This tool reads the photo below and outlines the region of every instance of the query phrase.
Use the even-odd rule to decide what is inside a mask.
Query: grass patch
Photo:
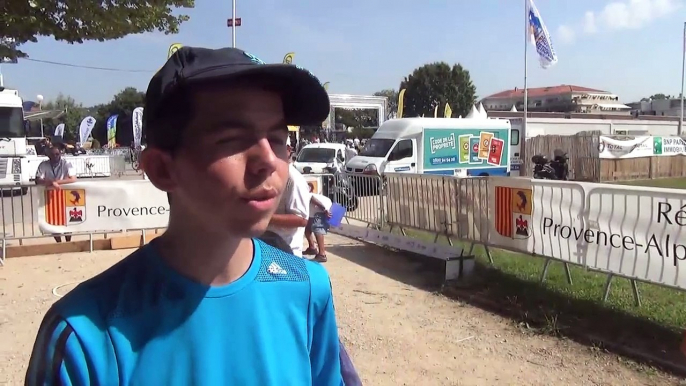
[[[663,188],[682,189],[686,189],[686,178],[669,178],[667,179],[641,180],[631,181],[625,181],[617,182],[618,184],[627,185],[637,186],[656,187]]]
[[[605,303],[602,302],[604,286],[607,278],[606,274],[590,271],[578,266],[569,265],[573,284],[568,283],[563,264],[554,261],[549,267],[545,282],[539,283],[545,260],[543,258],[496,249],[490,249],[494,262],[494,267],[490,266],[484,247],[479,245],[474,248],[474,253],[482,275],[494,268],[521,281],[528,282],[571,300],[586,301],[601,305],[606,308],[629,314],[655,323],[679,333],[686,325],[686,292],[676,290],[645,283],[638,283],[642,306],[636,308],[630,280],[618,277],[613,278],[609,300]],[[521,293],[523,287],[505,289],[514,295],[518,294],[529,299],[546,300],[547,292]],[[431,233],[414,230],[406,230],[407,236],[433,241],[435,236]],[[470,248],[468,243],[455,243],[466,249]],[[554,311],[556,304],[549,303],[550,311]],[[448,243],[443,236],[439,242]]]
[[[492,311],[513,319],[527,331],[570,338],[592,347],[607,349],[662,368],[667,371],[683,374],[686,370],[683,366],[684,358],[679,348],[683,338],[683,329],[686,324],[686,293],[646,283],[638,283],[642,306],[636,307],[630,280],[618,277],[613,278],[609,300],[602,303],[603,291],[608,275],[569,265],[573,284],[568,283],[563,264],[555,261],[550,264],[545,282],[539,283],[545,261],[543,258],[490,248],[495,265],[490,265],[484,246],[476,246],[473,252],[476,259],[475,273],[467,286],[449,287],[444,290],[444,294]],[[408,236],[433,242],[435,235],[427,232],[405,229]],[[469,243],[453,243],[468,250]],[[441,237],[438,242],[447,243],[447,238]]]

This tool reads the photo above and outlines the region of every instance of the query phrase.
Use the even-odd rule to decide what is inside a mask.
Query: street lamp
[[[39,110],[42,111],[42,103],[44,99],[43,95],[39,94],[38,94],[36,98],[37,102],[38,100]],[[44,137],[44,135],[43,120],[41,116],[40,121],[41,137]]]

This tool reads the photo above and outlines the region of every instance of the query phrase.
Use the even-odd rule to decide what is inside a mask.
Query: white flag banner
[[[532,43],[535,47],[538,55],[540,63],[543,68],[547,68],[555,64],[558,60],[557,55],[554,49],[550,35],[537,8],[532,0],[528,0],[527,5],[527,22],[526,27]]]
[[[60,123],[55,129],[54,136],[59,137],[63,137],[64,135],[65,124],[64,123]]]
[[[134,147],[137,148],[141,146],[142,136],[142,121],[144,109],[143,107],[139,107],[134,109],[132,113],[133,138],[134,142]]]
[[[96,120],[93,116],[88,116],[81,121],[79,132],[79,136],[80,144],[82,145],[86,142],[92,131],[95,125]]]

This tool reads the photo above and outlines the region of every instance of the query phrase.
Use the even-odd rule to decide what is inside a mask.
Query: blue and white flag
[[[59,137],[63,137],[64,135],[65,124],[63,123],[61,123],[57,125],[55,129],[54,136]]]
[[[533,1],[534,0],[528,0],[527,7],[527,32],[537,52],[541,66],[545,69],[557,63],[558,59],[553,46],[550,35]]]

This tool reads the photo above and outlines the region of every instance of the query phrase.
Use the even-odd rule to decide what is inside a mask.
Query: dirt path
[[[675,379],[648,371],[640,371],[616,357],[567,341],[522,332],[510,321],[486,312],[416,288],[424,280],[416,265],[399,255],[344,238],[331,235],[327,267],[332,276],[341,335],[366,385],[411,385],[415,386],[462,385],[676,385]],[[98,273],[123,257],[131,251],[109,251],[102,252],[10,259],[0,273],[0,384],[23,385],[23,378],[32,344],[43,313],[57,298],[51,293],[55,286],[77,282]],[[66,285],[57,292],[66,294],[74,285]]]

